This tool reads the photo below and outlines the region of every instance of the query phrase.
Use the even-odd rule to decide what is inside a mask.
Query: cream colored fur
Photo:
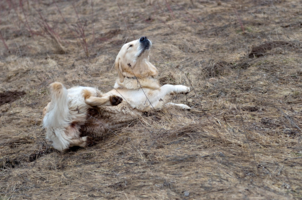
[[[106,121],[103,123],[116,123],[140,117],[143,111],[147,111],[151,109],[160,109],[171,106],[183,109],[190,109],[190,107],[184,104],[176,104],[168,101],[170,94],[181,93],[185,94],[190,92],[190,88],[182,85],[170,85],[168,84],[161,86],[155,77],[158,73],[156,67],[151,64],[149,60],[149,47],[152,43],[150,42],[148,48],[143,48],[138,39],[124,45],[118,54],[115,62],[115,66],[118,72],[118,78],[113,89],[107,93],[103,94],[97,89],[89,87],[74,87],[67,90],[63,84],[56,82],[50,85],[52,100],[43,110],[44,115],[43,124],[46,130],[46,138],[53,142],[53,147],[61,151],[73,146],[87,146],[87,137],[81,137],[79,129],[87,120],[87,115],[88,109],[92,106],[98,106],[100,111],[104,113],[107,118],[110,118],[110,122]],[[112,97],[119,97],[124,101],[117,106],[106,106]]]
[[[149,54],[152,43],[148,40],[150,44],[149,48],[143,52],[143,44],[138,40],[134,40],[134,41],[124,44],[117,56],[115,62],[115,67],[118,72],[118,78],[115,83],[114,89],[109,92],[104,94],[104,96],[111,95],[115,95],[120,97],[124,100],[122,104],[129,104],[132,108],[137,109],[140,111],[146,111],[152,109],[160,109],[164,107],[168,107],[172,106],[177,107],[183,109],[190,109],[190,107],[184,104],[176,104],[169,101],[169,94],[181,93],[185,94],[190,92],[190,88],[182,85],[173,85],[167,84],[163,86],[160,86],[159,82],[154,76],[158,75],[158,71],[155,66],[150,63],[149,58]]]
[[[51,102],[44,108],[43,113],[44,116],[43,121],[43,126],[46,130],[46,139],[51,141],[54,148],[60,151],[64,150],[72,146],[79,146],[83,147],[86,146],[87,137],[80,137],[79,129],[81,125],[85,123],[87,116],[87,111],[91,106],[85,102],[88,102],[93,105],[93,99],[97,97],[99,105],[109,104],[110,96],[103,97],[101,92],[98,89],[90,87],[73,87],[67,90],[62,83],[56,82],[51,84],[50,83]]]
[[[140,40],[135,40],[130,42],[123,45],[116,58],[115,63],[115,68],[118,73],[118,78],[116,81],[114,88],[118,88],[137,89],[144,87],[158,89],[160,86],[159,82],[152,77],[158,76],[158,71],[156,67],[149,61],[149,49],[143,49]],[[136,79],[139,79],[140,84],[139,85]],[[152,44],[150,40],[150,48]],[[133,79],[126,78],[128,77]]]
[[[104,94],[104,96],[111,95],[115,95],[120,97],[123,98],[123,102],[120,104],[128,104],[131,108],[136,109],[140,111],[147,111],[153,109],[159,110],[163,108],[164,107],[168,107],[172,106],[177,107],[183,109],[190,109],[190,107],[184,104],[175,104],[171,102],[168,102],[170,94],[174,94],[178,93],[185,94],[189,92],[190,92],[190,88],[182,85],[173,85],[167,84],[155,90],[154,89],[146,88],[137,89],[133,90],[125,89],[114,89]],[[99,98],[96,98],[95,105],[98,105],[97,100]]]
[[[125,77],[123,83],[120,82],[120,79],[117,79],[116,84],[115,82],[114,88],[116,89],[120,88],[121,89],[131,89],[131,90],[135,89],[146,88],[155,89],[159,89],[160,87],[159,81],[156,79],[151,77],[136,79],[138,78],[131,78]]]

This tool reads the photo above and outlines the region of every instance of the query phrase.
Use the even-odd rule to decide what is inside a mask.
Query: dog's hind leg
[[[107,102],[110,105],[117,105],[121,103],[122,102],[122,98],[119,97],[114,95],[110,96],[105,96],[99,97],[91,96],[91,92],[90,92],[87,90],[83,90],[83,94],[85,101],[85,103],[91,106],[101,106],[106,104]]]
[[[190,110],[191,108],[188,106],[184,104],[177,104],[170,102],[166,104],[165,103],[165,107],[169,107],[167,108],[171,107],[175,107],[186,110]]]
[[[91,106],[100,106],[106,104],[108,101],[109,103],[110,98],[108,97],[90,97],[86,99],[85,98],[85,103]]]
[[[109,96],[101,97],[92,96],[91,92],[85,89],[84,91],[83,89],[83,96],[85,100],[85,103],[92,106],[99,106],[104,104],[108,102],[109,100]]]

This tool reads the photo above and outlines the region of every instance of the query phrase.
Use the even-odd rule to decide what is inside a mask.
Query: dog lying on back
[[[119,96],[109,95],[103,96],[102,93],[98,89],[90,87],[73,87],[67,90],[63,84],[58,82],[53,82],[55,83],[50,84],[51,102],[44,108],[43,113],[43,125],[46,130],[46,139],[51,140],[54,148],[61,151],[73,146],[77,146],[84,147],[89,144],[88,137],[81,137],[81,133],[80,130],[82,125],[84,125],[89,117],[88,114],[88,109],[92,107],[84,102],[86,101],[91,101],[96,97],[100,106],[110,105],[114,106],[119,104],[122,100]],[[89,93],[89,98],[85,97],[85,93]],[[102,123],[106,126],[106,121]]]
[[[160,109],[171,106],[189,110],[191,108],[184,104],[176,104],[169,101],[169,95],[172,94],[179,93],[186,94],[190,92],[190,88],[182,85],[172,85],[168,84],[160,86],[158,79],[154,78],[158,75],[158,70],[149,60],[149,53],[152,45],[151,41],[146,38],[148,37],[141,37],[140,39],[124,44],[117,56],[115,62],[115,67],[118,73],[118,77],[114,85],[114,89],[104,94],[104,98],[113,95],[123,98],[123,102],[120,106],[128,104],[134,109],[141,111],[147,111],[151,109]],[[98,102],[96,97],[92,102],[86,99],[86,103],[93,106],[100,106],[103,101]]]
[[[183,109],[190,109],[190,107],[184,104],[176,104],[168,101],[170,94],[179,93],[185,94],[190,92],[190,88],[182,85],[167,85],[160,86],[159,82],[155,77],[159,74],[156,68],[149,60],[149,53],[152,43],[145,36],[137,40],[128,43],[123,46],[117,56],[115,63],[115,67],[118,72],[118,78],[114,86],[114,89],[104,94],[95,88],[89,87],[74,87],[67,90],[62,83],[57,82],[50,84],[51,102],[43,109],[43,125],[46,130],[46,138],[52,141],[55,149],[62,151],[72,146],[76,146],[85,147],[91,142],[87,136],[83,136],[83,131],[87,135],[93,133],[98,134],[102,134],[105,128],[109,129],[113,128],[117,125],[139,117],[140,117],[143,111],[147,111],[151,109],[159,109],[172,106]],[[98,114],[94,118],[89,115],[91,108],[97,109]]]

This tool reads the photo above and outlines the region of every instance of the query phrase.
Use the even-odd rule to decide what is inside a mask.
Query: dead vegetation
[[[297,1],[269,0],[245,1],[182,1],[178,0],[132,1],[102,1],[78,0],[73,2],[44,0],[0,1],[0,72],[0,199],[262,199],[302,199],[302,150],[301,143],[302,113],[301,26],[301,3]],[[161,83],[189,85],[193,90],[186,96],[174,95],[173,100],[183,102],[193,107],[191,111],[164,110],[144,113],[144,117],[107,131],[105,135],[97,135],[98,130],[106,127],[96,127],[95,143],[89,148],[73,148],[64,153],[56,152],[45,139],[45,132],[42,128],[42,110],[49,100],[48,86],[51,82],[60,81],[69,87],[76,85],[97,86],[104,92],[111,89],[117,76],[113,66],[115,57],[122,44],[145,35],[153,41],[151,60],[159,70]]]

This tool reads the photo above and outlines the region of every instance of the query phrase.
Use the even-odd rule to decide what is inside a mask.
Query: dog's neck
[[[134,90],[144,88],[155,89],[159,89],[160,87],[159,81],[156,79],[152,77],[143,78],[131,77],[126,77],[125,75],[123,83],[121,82],[119,78],[116,81],[114,87],[116,89],[127,89]]]

